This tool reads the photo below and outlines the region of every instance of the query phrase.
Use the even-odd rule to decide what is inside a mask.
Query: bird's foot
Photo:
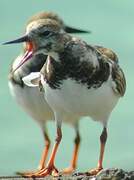
[[[75,168],[70,166],[71,167],[68,167],[60,171],[62,175],[63,174],[70,174],[74,172]]]
[[[54,177],[59,175],[57,168],[53,165],[51,166],[47,166],[49,167],[44,168],[33,173],[29,173],[25,174],[27,173],[20,174],[24,177],[28,177],[26,178],[31,177],[44,177],[48,175],[50,175],[54,176]]]
[[[39,168],[39,169],[31,171],[28,171],[16,172],[17,175],[26,176],[32,176],[32,174],[35,174],[41,171],[43,168]]]
[[[39,170],[34,170],[32,171],[18,171],[14,174],[19,175],[23,176],[32,174],[37,172]]]
[[[97,167],[93,169],[92,169],[88,172],[91,176],[96,175],[104,168],[100,167]]]

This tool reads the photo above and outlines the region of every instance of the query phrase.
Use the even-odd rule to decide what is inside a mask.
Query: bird
[[[42,130],[45,142],[45,145],[37,171],[41,170],[45,167],[45,163],[48,153],[50,146],[50,139],[48,133],[47,127],[46,126],[46,122],[54,119],[53,113],[51,109],[47,103],[44,99],[43,94],[36,87],[32,88],[29,87],[24,84],[22,80],[23,77],[26,76],[32,72],[36,72],[40,71],[46,60],[47,56],[41,53],[35,56],[30,58],[30,62],[24,64],[24,66],[19,69],[15,72],[14,71],[17,66],[20,62],[23,56],[24,57],[27,53],[27,48],[31,48],[30,47],[27,43],[24,43],[23,50],[19,56],[14,60],[11,66],[9,74],[9,83],[8,81],[10,91],[12,95],[17,102],[23,109],[26,112],[36,121],[38,122]],[[25,34],[33,23],[35,26],[43,20],[44,21],[47,19],[51,19],[52,21],[56,21],[61,27],[63,31],[65,31],[69,33],[91,33],[88,31],[86,31],[65,25],[62,19],[56,14],[52,12],[41,12],[32,16],[28,21],[26,25]],[[79,133],[77,129],[79,128],[75,127],[76,136],[75,140],[75,144],[74,151],[71,163],[69,168],[66,168],[66,171],[64,169],[64,172],[72,171],[76,168],[77,158],[78,151],[80,139]],[[25,172],[16,172],[19,174],[31,174],[35,171],[27,171]],[[44,34],[40,35],[44,37]]]
[[[44,93],[44,98],[52,109],[54,114],[56,125],[56,139],[47,165],[42,170],[27,176],[42,177],[49,175],[58,175],[58,170],[55,166],[55,159],[58,148],[62,138],[62,122],[67,122],[76,125],[82,117],[88,116],[102,124],[103,128],[100,138],[100,151],[98,163],[96,168],[88,171],[90,175],[95,175],[103,169],[103,162],[105,146],[107,138],[107,126],[110,115],[120,98],[124,96],[126,88],[126,83],[125,76],[119,64],[118,59],[114,52],[103,47],[90,45],[81,39],[70,35],[62,30],[58,23],[49,19],[47,20],[40,20],[36,25],[32,24],[29,27],[25,36],[10,42],[15,43],[26,42],[28,52],[21,60],[21,61],[15,69],[16,71],[32,58],[40,53],[47,55],[47,59],[40,72],[33,72],[28,75],[29,83],[27,83],[27,76],[22,78],[27,85],[31,83],[34,88],[37,87]]]

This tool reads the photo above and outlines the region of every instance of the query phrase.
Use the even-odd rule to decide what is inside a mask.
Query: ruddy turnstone
[[[40,71],[46,60],[47,56],[41,53],[39,53],[33,57],[30,57],[30,61],[26,63],[15,72],[14,71],[18,65],[21,61],[24,56],[25,59],[28,54],[27,48],[29,51],[31,47],[32,48],[31,44],[25,42],[23,52],[17,57],[11,66],[11,69],[9,75],[9,86],[11,93],[20,106],[35,120],[38,122],[42,130],[44,137],[45,141],[45,145],[39,165],[38,170],[40,170],[44,168],[50,145],[50,140],[47,131],[46,125],[46,121],[54,119],[53,113],[52,112],[50,108],[44,99],[44,97],[42,93],[37,89],[39,88],[31,88],[27,86],[23,83],[22,78],[32,72],[36,72]],[[51,19],[51,21],[57,22],[63,31],[65,31],[69,33],[89,33],[89,31],[86,31],[70,27],[71,26],[66,26],[63,22],[56,14],[49,12],[44,12],[36,15],[35,15],[29,19],[26,29],[26,33],[29,33],[30,30],[38,25],[43,22],[47,19]],[[73,155],[73,159],[71,163],[69,170],[73,171],[76,167],[76,163],[77,159],[76,155]],[[75,148],[78,152],[79,140],[79,134],[76,126],[75,130],[76,132],[75,144]],[[40,32],[40,37],[41,39],[47,35],[46,32]],[[24,173],[19,173],[22,174],[30,174],[33,172],[22,172]],[[23,41],[25,38],[24,36]],[[12,43],[14,42],[9,42]]]
[[[91,174],[97,174],[103,167],[103,159],[106,141],[107,139],[107,125],[110,114],[116,105],[120,97],[124,95],[126,87],[126,83],[124,75],[119,65],[115,54],[111,51],[101,47],[89,45],[82,40],[71,36],[63,31],[57,22],[50,20],[41,20],[34,27],[30,26],[25,36],[13,42],[27,42],[30,46],[29,51],[16,68],[15,70],[22,66],[26,61],[30,61],[30,57],[41,53],[47,55],[48,55],[47,60],[40,73],[33,73],[27,77],[33,86],[41,86],[44,90],[44,96],[54,113],[56,124],[57,133],[56,135],[56,139],[50,158],[45,168],[32,175],[40,177],[45,176],[50,174],[57,175],[58,171],[54,164],[57,151],[62,137],[62,133],[61,129],[62,121],[66,121],[75,125],[76,125],[81,117],[88,116],[94,120],[102,123],[103,129],[100,139],[100,153],[97,166],[98,167],[88,172]],[[26,77],[22,79],[27,83]],[[41,33],[43,33],[44,37],[40,37]]]

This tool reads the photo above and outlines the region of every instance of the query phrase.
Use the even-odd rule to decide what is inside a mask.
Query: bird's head
[[[61,19],[55,14],[50,12],[41,12],[43,13],[39,13],[31,17],[27,24],[26,31],[24,36],[19,38],[15,40],[4,43],[2,44],[9,44],[20,43],[24,43],[24,46],[25,52],[22,57],[20,61],[20,64],[15,68],[13,72],[15,71],[27,61],[33,57],[35,55],[41,53],[47,53],[53,50],[55,51],[57,49],[62,48],[62,43],[59,42],[61,41],[60,34],[64,32],[64,31],[68,33],[90,33],[90,31],[88,31],[82,30],[65,25]]]
[[[27,27],[26,32],[24,36],[19,38],[15,40],[4,43],[5,44],[24,43],[25,43],[25,52],[18,66],[14,71],[15,71],[20,67],[27,61],[31,59],[34,55],[41,54],[49,55],[50,54],[57,51],[62,50],[63,46],[63,42],[62,35],[64,32],[64,31],[61,27],[58,22],[54,20],[46,19],[47,20],[39,19],[41,20],[31,22]]]

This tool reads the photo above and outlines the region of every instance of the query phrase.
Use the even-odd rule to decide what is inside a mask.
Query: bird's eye
[[[42,36],[46,36],[50,35],[50,31],[45,31],[40,34]]]

